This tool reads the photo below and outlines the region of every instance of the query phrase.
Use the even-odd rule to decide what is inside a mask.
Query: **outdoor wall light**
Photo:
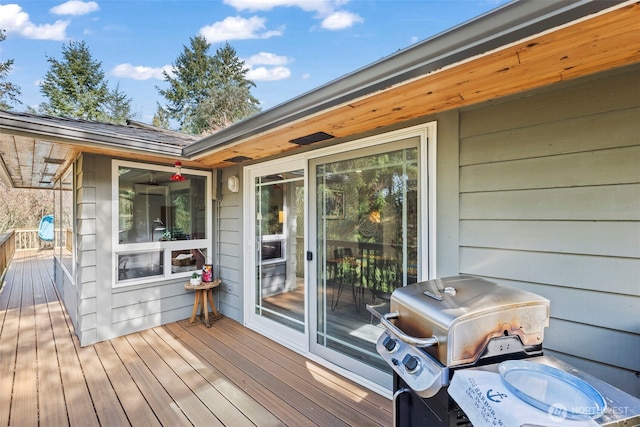
[[[182,165],[181,162],[177,161],[176,163],[175,161],[176,172],[171,176],[170,180],[179,182],[180,181],[185,181],[186,178],[182,175],[181,170]]]
[[[227,182],[227,186],[229,190],[229,191],[234,192],[234,193],[239,191],[239,178],[236,176],[232,176],[228,178]]]

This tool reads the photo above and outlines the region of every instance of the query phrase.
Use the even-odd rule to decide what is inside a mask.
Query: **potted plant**
[[[191,285],[193,286],[197,286],[201,285],[202,281],[201,276],[196,272],[194,272],[191,277],[190,282]]]

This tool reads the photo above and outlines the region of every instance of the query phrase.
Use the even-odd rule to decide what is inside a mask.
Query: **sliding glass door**
[[[350,151],[333,147],[247,167],[245,171],[246,208],[245,231],[247,238],[245,320],[247,326],[287,346],[343,369],[384,388],[391,388],[391,370],[375,350],[376,341],[383,331],[367,309],[367,305],[375,306],[381,314],[389,311],[391,293],[396,289],[415,282],[426,275],[426,248],[420,249],[426,239],[424,232],[428,216],[419,217],[426,209],[428,185],[419,165],[426,164],[426,132],[424,128],[398,134],[405,137],[386,137],[386,142],[372,145],[363,140],[350,145]]]
[[[253,220],[251,233],[254,245],[254,276],[251,297],[252,299],[250,321],[256,328],[267,330],[272,337],[300,348],[305,348],[306,320],[306,299],[304,246],[305,214],[304,169],[287,170],[277,167],[258,170],[251,174],[253,199]]]
[[[317,159],[310,163],[310,193],[316,195],[310,199],[316,258],[312,323],[311,351],[349,370],[379,383],[389,380],[388,367],[375,350],[376,341],[382,331],[366,308],[367,303],[376,306],[382,312],[388,312],[390,295],[393,290],[417,280],[418,256],[418,137],[406,140]]]

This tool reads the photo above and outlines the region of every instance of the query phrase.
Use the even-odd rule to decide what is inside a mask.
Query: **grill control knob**
[[[394,352],[397,348],[397,341],[392,338],[388,336],[383,340],[383,345],[388,352]]]
[[[417,357],[408,354],[403,358],[402,362],[406,369],[408,373],[412,374],[416,372],[418,369],[420,365],[420,363]]]

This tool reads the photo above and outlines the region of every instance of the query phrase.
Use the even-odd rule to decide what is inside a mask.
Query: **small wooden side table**
[[[222,315],[218,313],[215,304],[212,290],[220,285],[221,281],[219,278],[211,282],[203,282],[201,285],[195,286],[187,282],[184,286],[186,290],[195,290],[195,299],[191,317],[188,324],[189,326],[197,324],[196,317],[199,306],[200,308],[200,318],[204,320],[206,327],[211,327],[211,324],[209,320],[209,310],[207,306],[207,301],[211,307],[212,317],[213,321],[220,319]]]

